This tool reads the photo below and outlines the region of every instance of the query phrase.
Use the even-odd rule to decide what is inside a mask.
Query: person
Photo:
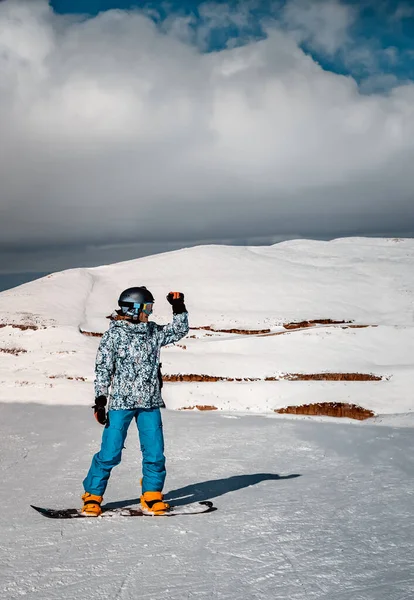
[[[109,329],[104,333],[97,352],[95,371],[95,394],[94,415],[98,422],[104,426],[100,451],[94,455],[89,471],[83,482],[84,491],[82,513],[86,516],[98,516],[102,513],[101,505],[112,468],[120,463],[122,451],[130,423],[134,418],[137,425],[142,455],[142,494],[140,500],[143,511],[152,514],[163,514],[170,507],[163,499],[162,491],[166,475],[163,432],[160,408],[165,406],[161,396],[162,379],[160,368],[160,347],[180,340],[189,332],[188,315],[182,292],[170,292],[167,296],[168,302],[172,305],[173,315],[172,321],[164,326],[148,320],[153,310],[154,296],[145,286],[125,289],[117,300],[120,308],[113,313]],[[109,411],[106,410],[109,387]]]

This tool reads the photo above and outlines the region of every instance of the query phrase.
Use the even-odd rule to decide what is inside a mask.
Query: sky
[[[324,239],[353,235],[408,237],[414,236],[414,15],[414,6],[407,2],[361,2],[290,0],[283,2],[248,0],[241,2],[136,2],[117,0],[1,0],[0,15],[0,275],[53,271],[78,266],[91,266],[203,243],[266,244],[297,237]]]

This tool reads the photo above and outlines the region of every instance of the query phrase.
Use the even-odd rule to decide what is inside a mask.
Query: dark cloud
[[[309,41],[322,28],[319,43],[332,53],[355,17],[332,1],[328,12],[306,18],[307,2],[290,2],[292,31],[282,32],[277,21],[266,25],[267,38],[240,47],[204,54],[171,25],[163,31],[142,14],[109,11],[87,21],[55,15],[45,0],[0,2],[0,126],[2,134],[0,164],[0,244],[3,270],[11,270],[25,255],[27,262],[56,248],[74,253],[73,248],[99,247],[103,244],[139,243],[141,248],[191,244],[204,240],[277,239],[297,235],[334,237],[344,231],[359,233],[412,230],[414,177],[414,84],[394,85],[384,93],[362,94],[354,80],[324,70],[299,47],[298,32]],[[27,264],[23,270],[50,270],[46,266]]]

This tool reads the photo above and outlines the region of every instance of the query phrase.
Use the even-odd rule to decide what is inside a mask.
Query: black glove
[[[107,403],[107,398],[102,395],[95,399],[95,405],[92,407],[94,411],[94,415],[96,419],[101,425],[105,425],[107,421],[107,416],[106,412],[105,407]]]
[[[168,302],[172,305],[173,310],[173,314],[181,314],[187,311],[186,307],[184,303],[184,294],[180,292],[170,292],[167,296],[167,297]]]

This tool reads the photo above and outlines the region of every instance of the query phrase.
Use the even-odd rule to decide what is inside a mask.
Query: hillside
[[[414,597],[413,541],[414,537],[413,492],[413,358],[414,240],[352,240],[325,242],[296,241],[265,248],[200,247],[103,267],[66,271],[0,294],[0,471],[3,484],[0,488],[0,597],[9,600],[111,599],[204,600],[407,600]],[[217,412],[163,410],[167,462],[166,499],[176,505],[211,499],[218,510],[209,514],[169,518],[48,520],[34,511],[29,504],[58,508],[81,506],[82,481],[101,440],[102,428],[92,416],[94,354],[120,291],[131,284],[145,284],[156,294],[155,320],[166,323],[171,313],[164,296],[172,288],[184,290],[192,328],[186,340],[163,350],[166,404],[169,408],[216,407]],[[131,424],[121,463],[112,473],[103,503],[110,506],[138,506],[140,496],[141,458],[136,428]],[[362,421],[321,417],[287,417],[273,412],[287,406],[306,412],[301,405],[327,407],[323,403],[355,404],[377,415]]]
[[[170,308],[164,297],[171,288],[185,291],[191,329],[187,338],[163,351],[164,394],[167,407],[177,409],[199,407],[265,413],[284,408],[325,402],[354,404],[375,414],[408,413],[414,406],[411,391],[414,385],[414,269],[414,239],[345,238],[326,242],[306,240],[287,241],[270,247],[201,246],[96,268],[74,269],[54,274],[0,294],[0,377],[2,401],[80,404],[89,405],[93,397],[94,359],[100,336],[110,324],[107,317],[116,307],[119,292],[132,285],[146,285],[156,297],[153,319],[162,324],[170,319]]]

